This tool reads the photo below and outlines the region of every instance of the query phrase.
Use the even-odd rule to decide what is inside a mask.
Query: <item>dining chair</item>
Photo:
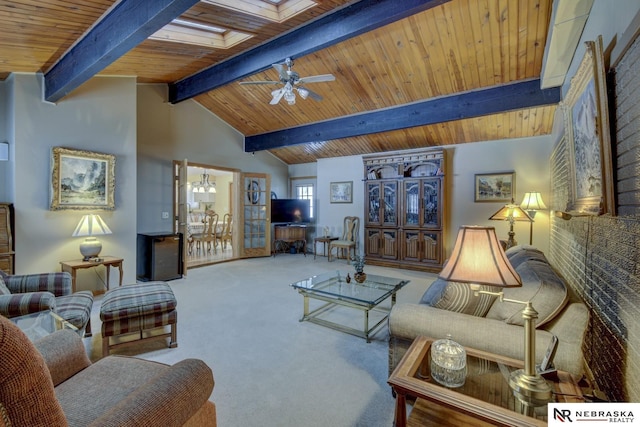
[[[349,263],[351,258],[351,251],[353,251],[353,256],[356,256],[356,247],[358,240],[360,218],[356,216],[347,216],[344,218],[343,233],[340,239],[331,241],[329,245],[328,261],[331,261],[333,248],[336,248],[336,257],[339,257],[339,251],[344,255],[346,249],[346,255],[347,263]]]
[[[205,242],[207,252],[211,251],[212,246],[214,254],[217,253],[217,239],[216,232],[218,224],[219,215],[214,211],[210,210],[205,212],[205,215],[203,220],[204,224],[204,231],[193,235],[193,238],[196,243],[196,250],[199,251],[201,246],[204,251],[205,249]]]
[[[222,249],[226,249],[227,242],[232,245],[232,215],[228,213],[224,215],[221,227],[217,232],[217,238],[221,243]]]

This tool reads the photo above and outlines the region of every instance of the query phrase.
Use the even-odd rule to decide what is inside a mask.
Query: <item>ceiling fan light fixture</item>
[[[291,91],[286,91],[284,95],[284,99],[286,100],[289,105],[294,105],[296,101],[295,100],[295,94]]]
[[[309,92],[307,89],[303,88],[297,88],[298,92],[302,99],[307,99],[308,95],[309,97]]]

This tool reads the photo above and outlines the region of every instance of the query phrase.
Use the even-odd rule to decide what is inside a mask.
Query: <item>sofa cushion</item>
[[[496,298],[495,296],[482,294],[475,296],[469,285],[465,283],[453,282],[448,282],[439,278],[427,289],[420,302],[433,307],[441,309],[480,317],[484,317],[494,302]],[[491,291],[493,288],[486,286],[481,286],[482,290]]]
[[[4,316],[0,316],[0,369],[0,401],[4,405],[11,423],[16,426],[67,426],[67,422],[60,405],[56,399],[53,383],[47,367],[43,358],[26,336],[19,328]]]
[[[519,245],[508,249],[505,253],[510,262],[514,269],[515,269],[522,263],[526,261],[533,260],[537,260],[542,262],[549,263],[548,262],[543,252],[539,250],[532,246],[523,246]]]
[[[523,283],[522,287],[504,289],[504,297],[520,301],[531,301],[533,307],[538,313],[538,318],[536,322],[536,327],[540,327],[550,321],[561,311],[568,301],[568,293],[565,283],[555,272],[549,264],[538,259],[530,259],[520,263],[515,269],[520,276]],[[509,324],[524,326],[522,315],[525,305],[516,303],[504,302],[496,302],[489,310],[486,315],[487,318],[502,320]],[[532,254],[534,258],[538,255]]]

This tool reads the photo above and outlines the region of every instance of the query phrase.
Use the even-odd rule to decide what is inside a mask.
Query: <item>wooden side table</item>
[[[334,240],[338,240],[340,238],[336,237],[326,236],[328,237],[318,237],[314,238],[314,261],[316,258],[316,251],[317,243],[322,243],[323,245],[323,256],[327,256],[325,255],[326,249],[326,244],[329,243]]]
[[[396,394],[395,427],[432,425],[449,426],[469,425],[488,426],[546,426],[547,405],[535,407],[528,406],[519,402],[508,385],[508,374],[513,369],[522,368],[523,362],[471,348],[465,348],[467,355],[467,377],[464,385],[457,388],[448,388],[439,384],[430,377],[430,346],[434,340],[428,337],[419,336],[414,341],[391,375],[388,381]],[[555,380],[548,380],[554,391],[554,399],[558,402],[584,402],[582,392],[575,379],[568,372],[558,371]],[[417,398],[416,403],[407,421],[406,406],[407,397]]]
[[[106,286],[108,291],[110,287],[110,267],[117,267],[119,270],[119,286],[122,286],[123,278],[123,259],[110,256],[99,257],[98,260],[91,260],[87,261],[79,260],[66,261],[60,262],[62,271],[71,273],[72,279],[72,292],[76,293],[76,273],[78,269],[85,269],[103,265],[106,269]]]

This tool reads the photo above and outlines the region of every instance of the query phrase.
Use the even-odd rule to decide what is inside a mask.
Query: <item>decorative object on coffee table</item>
[[[366,279],[366,273],[363,272],[365,261],[365,257],[361,255],[354,255],[352,258],[352,264],[357,272],[354,275],[354,279],[359,283],[363,283]]]
[[[497,295],[501,302],[509,302],[522,304],[526,306],[522,313],[524,321],[525,337],[525,359],[524,368],[511,373],[509,380],[509,384],[520,401],[530,406],[539,406],[550,401],[552,394],[551,386],[535,370],[535,324],[538,314],[533,307],[531,301],[522,301],[504,298],[503,292],[492,292],[480,290],[480,285],[486,285],[500,287],[517,287],[522,286],[521,278],[512,266],[501,247],[493,227],[469,226],[461,226],[451,257],[441,272],[439,278],[453,282],[469,283],[475,294]]]

